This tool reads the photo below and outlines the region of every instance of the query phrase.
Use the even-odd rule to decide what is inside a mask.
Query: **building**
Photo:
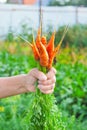
[[[17,4],[28,4],[26,5],[30,4],[33,4],[38,5],[40,0],[7,0],[8,3]],[[50,0],[42,0],[42,5],[47,5],[48,4]]]
[[[35,4],[37,1],[38,0],[23,0],[23,4]]]
[[[7,0],[8,3],[17,4],[28,4],[26,5],[31,4],[36,4],[37,2],[37,0]]]
[[[23,4],[23,0],[7,0],[7,3],[18,4]]]

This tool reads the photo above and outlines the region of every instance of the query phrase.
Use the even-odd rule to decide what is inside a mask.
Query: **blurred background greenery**
[[[54,66],[57,70],[57,78],[55,90],[54,92],[59,110],[59,117],[61,121],[61,125],[60,126],[61,130],[63,129],[68,130],[72,129],[73,130],[86,130],[87,128],[87,75],[87,36],[86,38],[87,30],[87,25],[74,25],[76,26],[69,27],[69,29],[67,33],[61,48],[60,52],[61,53],[57,55],[56,61],[57,61],[55,65]],[[33,55],[32,55],[30,46],[19,37],[15,37],[13,33],[12,32],[7,34],[7,36],[5,40],[0,42],[0,76],[10,76],[28,72],[28,71],[34,67],[36,67],[36,63],[34,60]],[[0,128],[4,130],[9,130],[7,129],[16,130],[24,129],[21,122],[27,110],[31,100],[31,94],[24,94],[16,96],[0,100]],[[31,42],[32,40],[32,29],[27,27],[29,26],[24,24],[22,28],[23,32],[21,31],[20,35],[27,40]],[[61,37],[63,33],[65,26],[61,26],[56,33],[55,43],[55,47]],[[44,34],[48,35],[47,36],[48,41],[52,32],[52,27],[48,26],[47,30],[42,34]],[[36,31],[34,31],[35,36],[36,35]],[[28,31],[27,31],[26,27],[27,28],[29,29]],[[5,125],[6,127],[3,126]]]

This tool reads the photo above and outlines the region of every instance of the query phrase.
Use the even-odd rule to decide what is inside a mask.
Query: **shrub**
[[[75,26],[70,26],[67,33],[65,39],[64,37],[63,45],[66,46],[68,45],[72,47],[75,46],[79,48],[79,47],[83,47],[87,46],[87,25],[73,25]],[[60,26],[56,34],[56,41],[54,42],[58,43],[59,39],[60,40],[64,30],[65,26],[62,26],[61,28]]]

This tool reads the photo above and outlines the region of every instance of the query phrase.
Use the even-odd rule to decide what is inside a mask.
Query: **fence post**
[[[75,21],[77,25],[79,22],[78,11],[78,6],[76,6],[75,12],[76,16],[75,14],[75,20],[77,21]]]
[[[42,14],[43,16],[42,11],[42,0],[39,0],[39,27],[41,27],[41,36],[42,34],[42,30],[43,26],[42,28],[43,17]]]
[[[8,28],[8,33],[11,33],[13,29],[12,23],[12,19],[13,15],[12,17],[13,11],[11,8],[10,13],[10,22]]]

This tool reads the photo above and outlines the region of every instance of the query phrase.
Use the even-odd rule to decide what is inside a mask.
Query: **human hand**
[[[38,80],[38,87],[42,93],[46,94],[50,94],[53,93],[55,85],[56,79],[55,73],[56,75],[56,70],[53,68],[52,67],[46,75],[47,79],[45,80]]]
[[[24,87],[26,88],[27,92],[30,91],[30,92],[34,92],[36,88],[35,89],[35,84],[38,79],[38,87],[42,93],[48,94],[53,92],[54,90],[54,88],[56,80],[55,73],[56,75],[56,70],[53,68],[52,67],[46,75],[42,72],[35,68],[31,70],[25,77],[25,82]]]

